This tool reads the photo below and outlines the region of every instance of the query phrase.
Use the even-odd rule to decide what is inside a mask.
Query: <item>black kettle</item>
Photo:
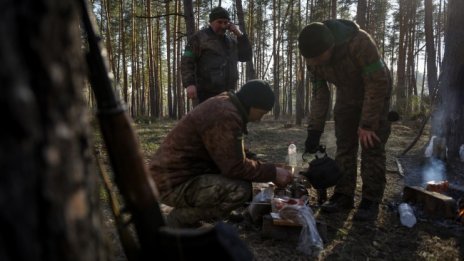
[[[342,176],[342,174],[337,165],[334,159],[328,157],[325,146],[320,144],[314,158],[309,164],[308,171],[300,173],[305,176],[311,185],[316,189],[325,189],[330,187],[335,186]]]

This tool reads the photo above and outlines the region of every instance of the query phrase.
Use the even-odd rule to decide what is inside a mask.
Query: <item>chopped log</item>
[[[414,186],[405,186],[403,193],[403,202],[409,202],[419,207],[429,216],[435,218],[456,218],[456,202],[453,198],[437,192],[428,191],[420,187]]]

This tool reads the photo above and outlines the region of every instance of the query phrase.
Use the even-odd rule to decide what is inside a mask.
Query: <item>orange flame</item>
[[[464,224],[464,208],[460,210],[458,214],[458,219],[457,217],[458,222],[462,222],[460,223]]]

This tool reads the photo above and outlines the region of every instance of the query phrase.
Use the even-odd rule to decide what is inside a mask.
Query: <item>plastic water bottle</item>
[[[459,152],[460,161],[463,162],[464,162],[464,145],[463,143],[460,147]]]
[[[297,167],[297,148],[295,144],[293,143],[291,143],[288,147],[288,156],[289,166],[292,167],[292,170]]]
[[[405,226],[410,228],[413,227],[416,223],[416,218],[414,214],[414,212],[411,206],[407,203],[401,203],[398,208],[400,217],[400,220],[401,224]]]

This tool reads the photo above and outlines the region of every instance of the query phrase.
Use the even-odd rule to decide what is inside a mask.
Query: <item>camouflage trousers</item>
[[[175,187],[168,193],[161,196],[161,202],[174,208],[168,215],[166,221],[168,226],[180,228],[185,227],[194,227],[201,221],[206,221],[217,220],[225,217],[233,210],[243,205],[246,201],[250,199],[252,192],[252,186],[251,182],[237,179],[232,179],[216,174],[205,174],[193,178]]]
[[[361,107],[355,106],[336,106],[334,111],[335,131],[337,150],[335,159],[343,175],[335,188],[335,192],[350,196],[354,196],[356,187],[359,140],[357,133],[360,121],[361,113]],[[381,202],[384,192],[386,184],[386,162],[385,145],[390,134],[390,122],[387,121],[388,105],[385,105],[385,110],[380,122],[379,129],[375,132],[382,142],[376,142],[375,147],[366,149],[361,147],[361,164],[360,173],[362,181],[362,197],[375,202]]]

